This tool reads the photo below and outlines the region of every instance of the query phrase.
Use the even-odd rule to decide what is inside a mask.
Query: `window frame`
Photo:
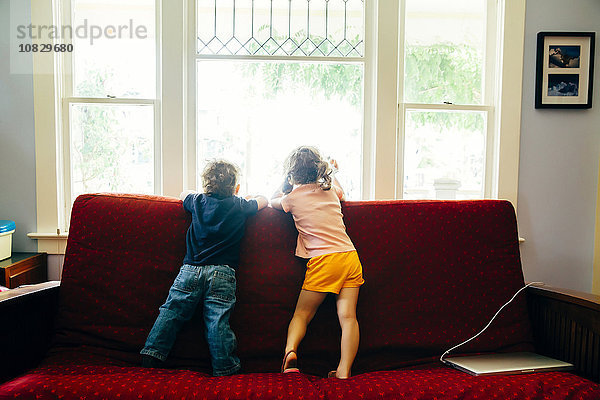
[[[198,128],[196,118],[197,95],[196,90],[197,85],[196,66],[198,61],[209,60],[270,61],[328,62],[333,63],[338,62],[361,63],[363,67],[363,111],[361,173],[361,198],[370,198],[370,176],[364,172],[369,169],[371,161],[370,154],[363,150],[371,144],[366,143],[372,136],[370,131],[371,127],[371,122],[365,111],[372,100],[371,80],[367,85],[367,70],[373,68],[373,53],[369,51],[370,44],[366,34],[373,23],[372,12],[375,2],[364,0],[364,27],[363,38],[365,50],[362,57],[297,56],[268,55],[215,55],[197,54],[197,40],[188,40],[186,70],[187,82],[187,126],[185,142],[185,189],[198,190],[196,180],[197,172],[197,136]],[[188,19],[186,28],[187,38],[197,38],[197,0],[185,0]]]
[[[399,54],[403,54],[402,44],[398,33],[402,2],[380,2],[365,0],[365,35],[363,159],[363,199],[392,199],[398,197],[398,169],[388,165],[398,165],[401,147],[399,126],[403,121],[399,98],[399,76],[403,76],[403,66],[399,61]],[[195,135],[195,103],[190,97],[194,95],[189,80],[190,70],[195,71],[194,59],[196,42],[189,40],[189,27],[195,27],[195,9],[190,9],[190,0],[180,0],[167,3],[163,0],[156,0],[158,20],[156,25],[157,44],[160,50],[157,54],[157,95],[155,106],[160,120],[155,126],[159,132],[155,146],[160,146],[159,160],[161,167],[154,185],[159,184],[158,195],[177,196],[186,187],[195,187],[195,157],[190,154],[195,143],[190,141],[191,132]],[[56,76],[64,73],[63,66],[52,53],[33,53],[33,62],[37,216],[37,231],[28,235],[38,241],[38,249],[53,254],[64,254],[68,213],[63,204],[64,194],[64,142],[61,132],[64,117],[61,88]],[[497,104],[494,111],[495,139],[492,154],[491,179],[486,179],[491,188],[491,197],[509,199],[516,208],[518,185],[519,149],[525,14],[525,0],[491,0],[498,5],[498,28],[497,49],[499,53],[495,80]],[[61,17],[53,2],[32,2],[32,25],[56,25]],[[33,39],[33,44],[42,44],[39,39]],[[503,54],[511,54],[510,61]]]
[[[162,193],[161,133],[160,129],[161,123],[160,103],[161,93],[161,66],[160,59],[161,43],[159,39],[161,35],[160,0],[153,0],[155,8],[155,29],[156,97],[152,99],[140,97],[135,98],[109,97],[104,98],[96,97],[76,97],[73,92],[73,57],[71,52],[57,53],[55,61],[61,73],[56,74],[56,83],[59,100],[58,113],[61,117],[61,125],[57,127],[61,144],[58,148],[59,157],[62,161],[62,175],[61,184],[62,190],[58,193],[59,201],[62,205],[62,213],[59,213],[59,230],[68,231],[70,214],[72,206],[71,169],[71,132],[70,128],[71,116],[71,105],[77,104],[88,105],[100,104],[105,105],[128,105],[153,106],[154,122],[154,129],[153,136],[154,144],[153,158],[154,164],[153,169],[154,193]],[[72,0],[60,0],[58,8],[59,14],[57,15],[58,25],[72,25]],[[62,42],[66,44],[72,44],[70,38],[65,38]]]
[[[472,111],[485,113],[484,153],[483,198],[492,198],[494,190],[494,165],[496,161],[494,154],[494,150],[498,136],[495,121],[495,112],[497,101],[495,86],[498,53],[497,46],[499,4],[497,0],[485,0],[487,21],[486,26],[486,35],[485,52],[483,68],[483,96],[481,104],[418,103],[404,101],[404,56],[399,57],[399,82],[398,99],[399,103],[398,144],[398,158],[396,181],[396,197],[403,198],[404,192],[404,158],[406,127],[405,123],[407,112],[414,111],[420,112],[433,111]],[[399,34],[400,40],[401,55],[404,55],[404,45],[406,36],[404,27],[407,25],[401,23],[402,27]],[[406,1],[402,1],[400,7],[400,21],[405,21],[406,15],[405,9]]]

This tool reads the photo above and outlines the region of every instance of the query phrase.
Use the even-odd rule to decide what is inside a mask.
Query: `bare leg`
[[[316,292],[305,290],[301,290],[293,317],[289,325],[285,350],[285,354],[292,350],[296,352],[300,343],[305,336],[307,327],[310,322],[313,318],[319,306],[324,300],[326,296],[326,293]],[[286,368],[290,361],[296,359],[296,354],[291,353],[284,362],[284,369]]]
[[[341,358],[336,373],[336,378],[350,378],[352,365],[358,350],[360,334],[358,322],[356,316],[356,307],[360,288],[356,288],[342,288],[336,300],[337,312],[342,332],[341,343]]]

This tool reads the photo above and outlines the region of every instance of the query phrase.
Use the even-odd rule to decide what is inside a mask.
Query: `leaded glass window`
[[[364,0],[196,0],[196,30],[197,38],[195,79],[196,83],[196,170],[202,170],[207,161],[217,158],[225,158],[238,164],[242,171],[242,192],[271,194],[283,181],[283,161],[291,150],[300,145],[317,146],[325,156],[338,160],[340,167],[338,178],[350,199],[360,199],[362,189],[362,162],[364,59]],[[197,180],[194,185],[199,189],[202,183]]]
[[[364,0],[197,0],[197,50],[199,55],[242,55],[320,57],[362,57],[364,53]]]

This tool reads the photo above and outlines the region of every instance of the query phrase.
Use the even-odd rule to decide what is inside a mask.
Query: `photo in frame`
[[[594,57],[595,39],[595,32],[538,32],[537,39],[536,84],[535,93],[535,108],[564,108],[583,109],[592,107]]]

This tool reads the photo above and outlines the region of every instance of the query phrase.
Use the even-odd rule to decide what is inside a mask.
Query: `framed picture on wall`
[[[595,37],[595,32],[539,32],[537,36],[537,50],[535,108],[564,108],[583,109],[592,107],[592,97]]]

